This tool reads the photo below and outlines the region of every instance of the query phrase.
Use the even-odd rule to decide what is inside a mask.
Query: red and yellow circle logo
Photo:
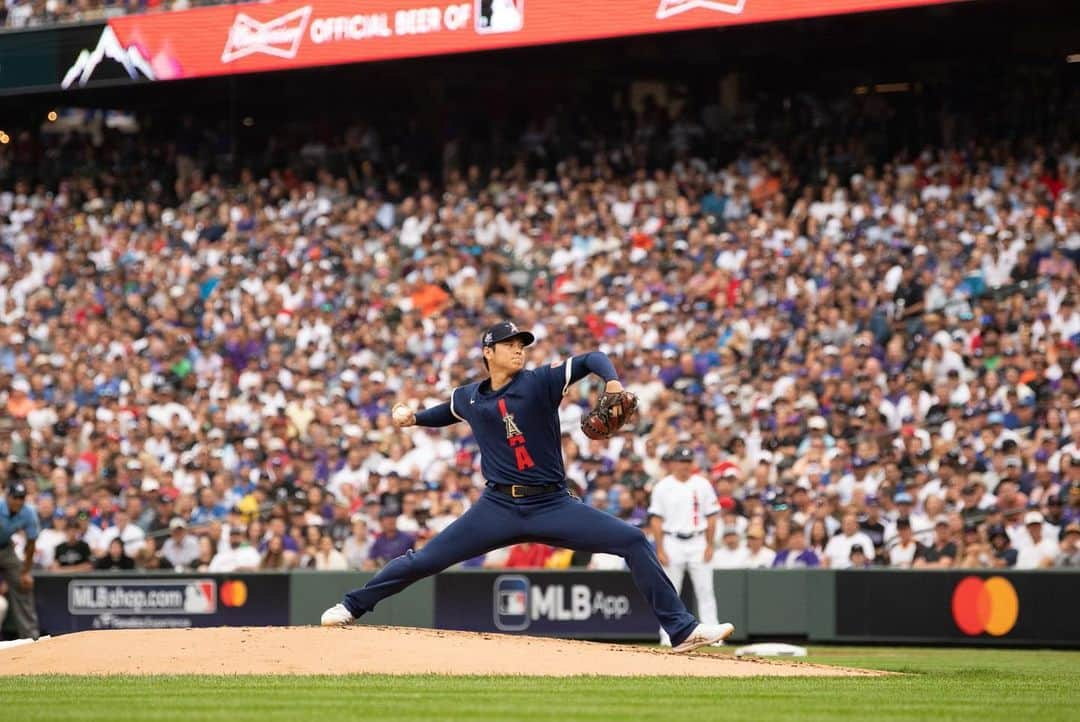
[[[219,596],[225,607],[243,607],[247,600],[248,592],[246,585],[243,581],[237,580],[224,582],[221,586]]]
[[[975,636],[985,632],[993,636],[1002,636],[1012,630],[1017,620],[1019,608],[1018,596],[1014,587],[1006,578],[998,576],[983,579],[972,575],[963,579],[955,588],[952,598],[952,615],[959,629],[967,635]]]

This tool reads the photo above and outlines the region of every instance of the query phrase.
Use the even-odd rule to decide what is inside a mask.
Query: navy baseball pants
[[[416,552],[411,551],[392,560],[362,588],[348,593],[342,603],[355,618],[372,610],[378,602],[399,592],[417,580],[437,573],[455,564],[495,549],[526,541],[589,552],[615,554],[626,559],[636,586],[651,606],[659,622],[675,645],[681,643],[697,625],[662,568],[650,543],[640,530],[615,517],[590,507],[564,491],[524,498],[512,498],[488,488],[468,511]]]

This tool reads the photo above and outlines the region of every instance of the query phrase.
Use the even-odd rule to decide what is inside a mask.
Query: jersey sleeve
[[[416,424],[425,427],[445,427],[461,421],[467,421],[466,414],[467,402],[463,405],[464,395],[458,392],[462,389],[458,387],[452,390],[449,401],[421,411],[416,414]]]
[[[575,357],[570,357],[537,369],[536,373],[541,382],[547,397],[556,406],[566,394],[570,386],[574,382],[573,373],[574,366],[573,362]]]
[[[549,398],[554,404],[558,404],[568,391],[571,385],[580,381],[591,373],[595,373],[606,381],[616,379],[617,375],[612,364],[605,354],[596,351],[585,354],[573,356],[537,370],[538,375],[543,379]]]
[[[469,402],[467,398],[468,394],[462,387],[455,387],[451,392],[449,402],[449,410],[456,421],[468,421]]]

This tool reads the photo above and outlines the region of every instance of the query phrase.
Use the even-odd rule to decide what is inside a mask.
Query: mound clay
[[[355,626],[347,628],[290,627],[90,631],[65,635],[0,650],[0,675],[74,674],[79,675],[150,674],[406,674],[573,676],[583,675],[740,677],[747,676],[864,676],[882,673],[785,661],[745,660],[705,652],[686,655],[633,646],[522,636],[374,626]]]

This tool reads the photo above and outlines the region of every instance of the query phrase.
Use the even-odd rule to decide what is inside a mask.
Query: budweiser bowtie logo
[[[729,1],[717,0],[661,0],[656,16],[660,20],[694,9],[706,9],[738,15],[743,12],[746,0],[733,0]]]
[[[228,63],[251,54],[260,53],[290,59],[295,57],[312,11],[311,6],[304,6],[265,23],[258,21],[243,13],[238,13],[230,30],[227,42],[221,57],[222,63]]]

